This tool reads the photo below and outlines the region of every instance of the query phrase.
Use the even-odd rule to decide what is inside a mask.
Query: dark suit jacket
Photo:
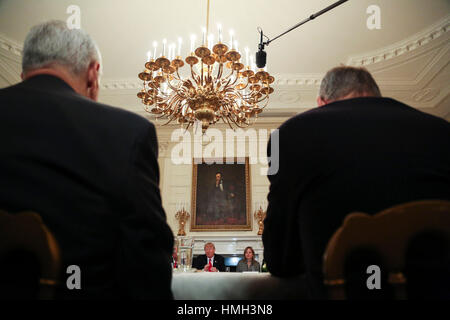
[[[389,98],[359,98],[335,102],[306,112],[287,120],[279,129],[279,173],[268,177],[271,183],[268,198],[269,203],[263,236],[264,256],[270,272],[277,276],[294,276],[305,271],[312,297],[325,297],[322,282],[322,259],[328,240],[341,224],[346,214],[357,211],[373,214],[394,205],[415,200],[436,199],[450,199],[450,125],[447,121],[419,111]],[[270,144],[268,151],[270,157]]]
[[[214,256],[213,267],[217,268],[219,271],[224,272],[225,270],[225,266],[224,257],[220,255],[216,254]],[[204,269],[204,267],[208,262],[206,255],[204,254],[205,255],[200,255],[195,259],[193,263],[193,267],[202,270]]]
[[[47,75],[39,75],[13,86],[0,90],[0,208],[13,213],[25,210],[33,210],[39,213],[58,241],[62,251],[62,288],[58,297],[101,298],[128,297],[133,298],[171,298],[171,269],[169,261],[173,246],[173,235],[166,221],[166,216],[161,204],[159,185],[159,170],[157,161],[158,147],[154,126],[144,118],[129,112],[94,102],[76,93],[72,88],[59,78]],[[66,267],[73,264],[81,268],[81,290],[64,290],[67,278]]]

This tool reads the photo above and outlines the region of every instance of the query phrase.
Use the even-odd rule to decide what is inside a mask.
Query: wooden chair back
[[[372,248],[379,254],[383,262],[384,272],[388,272],[387,281],[392,286],[395,299],[407,299],[406,286],[407,280],[404,272],[405,266],[405,257],[411,240],[416,236],[426,232],[437,233],[445,239],[447,248],[450,248],[450,201],[426,200],[428,201],[417,201],[395,206],[382,211],[374,215],[369,215],[365,213],[351,213],[344,220],[343,224],[334,234],[329,241],[324,254],[323,266],[324,282],[330,299],[346,299],[346,292],[345,287],[346,283],[345,274],[346,259],[356,248]]]
[[[4,264],[15,263],[9,258],[12,256],[17,257],[13,253],[18,252],[28,254],[37,260],[39,278],[35,280],[40,283],[30,285],[38,288],[35,299],[53,299],[58,281],[61,263],[60,252],[56,239],[44,224],[39,214],[30,211],[11,214],[0,210],[0,256]],[[8,298],[7,286],[3,280],[0,288],[3,296]],[[8,279],[8,283],[14,288],[14,281],[21,279]],[[27,266],[20,266],[20,269],[27,270]],[[0,275],[7,279],[8,275]],[[33,270],[28,271],[33,272]]]

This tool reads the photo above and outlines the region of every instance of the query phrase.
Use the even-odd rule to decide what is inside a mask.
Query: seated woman
[[[260,264],[255,259],[255,253],[252,247],[246,247],[244,251],[244,258],[240,260],[237,266],[236,271],[236,272],[253,271],[260,271]]]

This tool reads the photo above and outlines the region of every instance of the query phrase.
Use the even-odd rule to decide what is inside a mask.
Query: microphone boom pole
[[[279,38],[289,32],[308,22],[338,6],[348,1],[349,0],[340,0],[316,13],[310,16],[304,20],[300,22],[286,31],[272,39],[270,39],[263,43],[263,32],[264,31],[260,30],[261,39],[260,37],[259,51],[256,54],[256,63],[259,68],[263,68],[266,63],[266,52],[264,52],[264,46],[269,45],[273,41]]]

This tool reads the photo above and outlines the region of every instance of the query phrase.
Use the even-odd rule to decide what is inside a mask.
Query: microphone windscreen
[[[264,51],[261,50],[256,52],[256,64],[258,68],[264,68],[266,64],[267,55],[265,51]]]

